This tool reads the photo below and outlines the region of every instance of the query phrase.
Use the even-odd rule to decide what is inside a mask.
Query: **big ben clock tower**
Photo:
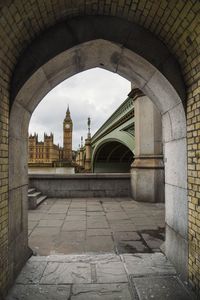
[[[63,125],[63,157],[64,161],[72,162],[72,139],[73,123],[70,114],[69,105],[66,112],[65,120],[64,118]]]

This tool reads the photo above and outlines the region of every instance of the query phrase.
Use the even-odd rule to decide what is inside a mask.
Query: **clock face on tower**
[[[66,129],[70,129],[70,124],[66,124],[65,127]]]

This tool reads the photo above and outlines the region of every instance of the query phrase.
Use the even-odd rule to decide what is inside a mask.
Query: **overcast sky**
[[[91,130],[92,136],[122,102],[127,98],[127,94],[130,92],[131,86],[130,82],[118,75],[99,68],[95,68],[78,74],[66,80],[57,86],[46,95],[35,110],[32,116],[29,127],[29,133],[38,133],[39,139],[43,141],[43,135],[45,131],[47,133],[54,132],[54,143],[62,145],[63,143],[63,122],[67,108],[68,103],[69,104],[73,125],[73,148],[75,151],[80,143],[81,135],[85,140],[87,133],[87,119],[89,115],[91,118]]]

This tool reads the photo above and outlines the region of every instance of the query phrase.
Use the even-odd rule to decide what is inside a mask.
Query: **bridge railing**
[[[134,100],[132,97],[128,97],[117,109],[106,121],[93,136],[92,138],[92,142],[93,142],[97,139],[99,135],[103,135],[101,134],[110,127],[114,125],[113,124],[123,117],[132,110],[134,110]]]

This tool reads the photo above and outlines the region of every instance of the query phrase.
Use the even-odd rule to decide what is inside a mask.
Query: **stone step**
[[[37,198],[43,193],[39,192],[35,192],[31,194],[28,194],[28,197],[31,198]]]
[[[44,196],[39,197],[37,200],[37,206],[38,206],[48,197],[44,195]]]
[[[32,210],[32,209],[36,209],[47,197],[48,196],[42,195],[42,193],[38,191],[37,192],[35,188],[31,188],[30,190],[29,188],[29,192],[31,189],[31,193],[28,193],[28,208]]]
[[[35,192],[37,190],[34,188],[29,188],[28,190],[28,194],[31,194]]]

